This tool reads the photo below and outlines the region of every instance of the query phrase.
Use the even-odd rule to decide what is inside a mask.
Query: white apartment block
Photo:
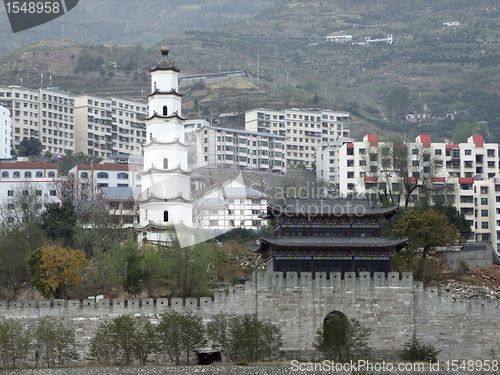
[[[31,202],[27,206],[29,211],[35,211],[37,216],[42,212],[46,204],[60,202],[61,190],[59,175],[58,165],[54,164],[23,162],[5,162],[0,164],[0,196],[1,220],[5,220],[8,222],[19,222],[24,220],[22,216],[26,209],[20,206],[25,202]]]
[[[146,140],[146,129],[144,119],[148,114],[147,103],[143,101],[130,100],[113,97],[106,98],[90,95],[84,95],[75,97],[76,143],[75,151],[94,156],[107,157],[118,154],[142,155],[142,145]]]
[[[196,168],[226,168],[237,167],[235,168],[280,172],[286,173],[287,158],[286,155],[287,143],[285,137],[273,134],[214,127],[209,126],[205,126],[197,130],[196,135],[196,160],[195,164]]]
[[[11,111],[12,129],[13,136],[12,145],[15,150],[19,149],[20,142],[24,139],[35,138],[41,141],[44,150],[57,155],[63,155],[68,151],[75,151],[74,96],[62,90],[41,88],[36,90],[17,86],[0,87],[0,104]]]
[[[466,143],[454,144],[432,143],[430,135],[419,135],[414,142],[396,146],[400,149],[406,148],[407,155],[406,177],[409,182],[420,183],[425,180],[426,186],[430,188],[430,192],[419,190],[413,191],[410,197],[410,205],[423,199],[431,204],[441,202],[451,204],[463,213],[470,224],[475,241],[491,241],[495,249],[500,252],[500,178],[498,178],[500,167],[500,149],[498,143],[485,143],[482,136],[471,136]],[[394,144],[387,142],[379,142],[377,134],[371,134],[364,137],[362,142],[345,143],[341,148],[339,153],[340,167],[340,191],[341,195],[358,194],[364,195],[379,192],[388,192],[397,203],[404,204],[400,172],[401,168],[394,168],[394,161],[401,158],[395,158]]]
[[[140,166],[129,164],[124,164],[110,163],[107,164],[78,165],[72,168],[69,172],[75,175],[77,186],[87,185],[96,188],[140,188],[142,185],[142,180],[139,171]]]
[[[10,159],[11,157],[12,128],[11,125],[10,111],[6,108],[0,105],[0,159]]]
[[[348,112],[340,112],[328,110],[298,109],[294,108],[281,110],[255,109],[245,112],[245,130],[276,135],[285,136],[287,141],[287,167],[295,167],[302,164],[308,169],[312,169],[313,165],[316,161],[316,149],[320,142],[332,142],[341,137],[350,137],[349,127],[350,115]]]
[[[254,189],[245,186],[242,181],[236,179],[224,184],[217,184],[205,190],[202,198],[196,200],[194,204],[194,221],[200,223],[201,229],[218,230],[230,230],[236,227],[257,230],[265,223],[259,215],[267,210],[268,203],[270,196]]]
[[[316,149],[316,174],[318,182],[322,180],[334,185],[334,186],[338,186],[340,179],[340,168],[339,152],[341,147],[346,143],[353,143],[355,139],[349,138],[343,138],[343,137],[331,142],[321,142]]]
[[[133,164],[124,164],[111,163],[105,164],[77,165],[70,170],[70,174],[75,175],[75,191],[78,193],[76,199],[93,201],[101,196],[105,203],[110,214],[118,216],[119,221],[123,228],[131,227],[138,222],[139,212],[136,198],[140,195],[142,183],[141,176],[139,172],[140,167]]]

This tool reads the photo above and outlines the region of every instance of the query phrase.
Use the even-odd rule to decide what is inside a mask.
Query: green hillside
[[[148,67],[159,59],[159,45],[169,45],[172,57],[183,67],[183,75],[232,70],[246,70],[255,74],[252,82],[193,86],[184,89],[184,114],[192,118],[203,116],[216,118],[222,112],[239,112],[256,107],[319,107],[346,110],[353,113],[352,134],[359,137],[367,132],[400,132],[410,137],[420,133],[429,133],[436,139],[453,139],[460,142],[472,133],[482,134],[490,141],[500,142],[500,101],[497,94],[500,87],[500,8],[497,0],[407,0],[359,0],[317,1],[282,1],[262,11],[252,19],[215,25],[208,31],[185,31],[182,35],[162,40],[150,49],[140,46],[84,46],[68,41],[61,47],[60,39],[31,44],[0,60],[0,84],[16,84],[22,76],[24,85],[34,87],[40,86],[40,73],[53,75],[53,86],[69,88],[72,93],[113,94],[128,97],[144,97],[149,88]],[[365,37],[382,38],[393,35],[394,44],[349,45],[324,41],[329,35],[352,35],[354,40],[364,41]],[[403,120],[410,112],[439,116],[426,123],[414,124]],[[443,27],[443,22],[459,22],[459,27]],[[241,118],[227,126],[243,126]],[[259,88],[256,84],[258,55],[259,59]]]

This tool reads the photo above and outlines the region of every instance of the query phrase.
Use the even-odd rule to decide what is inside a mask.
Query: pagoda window
[[[169,214],[167,210],[166,209],[163,213],[163,220],[164,222],[168,222],[169,218]]]
[[[163,169],[168,169],[168,158],[164,158],[163,161]]]
[[[164,106],[163,107],[163,116],[167,116],[168,112],[168,109],[166,105]]]

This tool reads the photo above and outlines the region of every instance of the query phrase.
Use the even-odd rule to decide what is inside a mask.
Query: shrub
[[[440,351],[430,344],[420,344],[416,337],[415,331],[412,337],[409,342],[404,345],[403,352],[401,359],[412,362],[419,361],[437,362],[437,357]]]

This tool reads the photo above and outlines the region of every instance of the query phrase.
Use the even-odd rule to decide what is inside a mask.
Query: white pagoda
[[[169,238],[165,231],[167,227],[171,226],[188,228],[192,226],[193,206],[190,194],[190,176],[191,172],[188,167],[188,144],[184,143],[184,119],[181,114],[182,95],[178,93],[179,69],[168,57],[168,47],[161,48],[162,58],[151,70],[151,92],[148,96],[149,112],[146,121],[147,141],[143,146],[144,154],[144,168],[141,172],[142,184],[142,192],[138,200],[140,211],[140,222],[136,229],[140,234],[139,239],[143,241],[160,242],[169,242]]]

